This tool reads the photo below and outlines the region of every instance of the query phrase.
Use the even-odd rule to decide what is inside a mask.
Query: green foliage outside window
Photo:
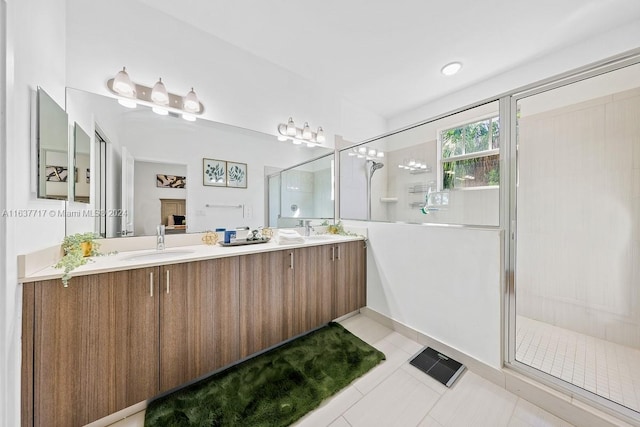
[[[499,185],[499,155],[495,152],[499,147],[499,137],[500,129],[498,117],[493,117],[446,130],[441,132],[442,156],[443,189]],[[458,156],[464,156],[464,158],[456,160]]]

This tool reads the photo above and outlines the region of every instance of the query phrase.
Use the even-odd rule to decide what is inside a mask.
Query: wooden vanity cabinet
[[[355,241],[265,252],[169,265],[74,277],[65,289],[59,279],[25,283],[23,291],[22,426],[81,426],[185,384],[260,351],[317,328],[365,305],[366,251],[364,241]]]
[[[33,406],[33,418],[27,417],[26,422],[36,426],[81,426],[139,402],[158,392],[158,348],[157,301],[151,294],[157,295],[157,284],[150,280],[155,268],[74,277],[65,289],[59,279],[25,284],[25,314],[31,313],[33,321],[24,321],[23,340],[32,340],[33,346],[27,356],[32,358],[31,369],[23,370],[23,379],[32,378],[32,395],[23,395],[25,406]]]
[[[240,329],[241,333],[240,352],[240,357],[243,358],[284,341],[294,336],[293,314],[294,302],[294,272],[293,268],[294,250],[286,250],[252,254],[240,257]]]
[[[294,284],[294,336],[309,331],[319,327],[333,320],[333,290],[334,272],[332,264],[332,257],[333,251],[331,245],[320,245],[295,249],[293,254]]]
[[[229,257],[160,267],[160,357],[160,392],[167,391],[232,363],[240,359],[240,342],[239,257]]]
[[[334,271],[334,300],[333,305],[334,309],[333,318],[337,318],[354,311],[366,305],[366,247],[364,241],[354,241],[336,244],[333,248],[332,258]]]

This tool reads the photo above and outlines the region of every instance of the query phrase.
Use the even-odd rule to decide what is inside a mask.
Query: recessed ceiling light
[[[453,62],[446,65],[441,69],[441,73],[447,76],[450,76],[456,74],[462,68],[462,64],[459,62]]]

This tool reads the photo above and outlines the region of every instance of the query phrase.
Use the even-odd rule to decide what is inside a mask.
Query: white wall
[[[498,369],[502,367],[501,298],[501,254],[502,232],[496,229],[451,228],[436,226],[378,223],[367,223],[369,241],[368,246],[367,279],[367,307],[402,323],[469,355],[486,364]]]
[[[133,81],[152,86],[161,75],[170,93],[186,94],[193,85],[205,109],[205,118],[276,135],[276,126],[291,116],[301,124],[307,120],[311,126],[323,126],[328,141],[333,141],[333,134],[340,134],[353,140],[360,140],[386,131],[385,120],[343,99],[329,88],[319,86],[270,62],[258,58],[219,39],[136,1],[126,0],[67,0],[67,77],[69,86],[101,94],[109,94],[104,83],[125,65]],[[97,21],[110,24],[96,26]]]
[[[4,176],[2,183],[6,209],[45,209],[47,213],[42,217],[18,218],[4,217],[0,218],[5,233],[0,243],[4,248],[5,260],[0,287],[0,384],[0,426],[12,427],[20,424],[21,287],[17,284],[17,255],[59,243],[64,235],[64,217],[50,217],[49,213],[64,208],[64,202],[36,199],[30,188],[32,166],[30,162],[30,94],[40,84],[60,105],[64,105],[65,70],[65,0],[7,0],[6,103],[6,142],[6,156],[0,157]]]

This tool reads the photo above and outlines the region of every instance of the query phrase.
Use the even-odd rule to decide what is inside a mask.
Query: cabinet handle
[[[331,262],[332,261],[336,260],[335,259],[335,246],[332,246]]]
[[[166,293],[169,294],[170,290],[170,272],[168,269],[166,272]]]
[[[294,253],[292,252],[290,252],[290,269],[294,269]]]
[[[153,272],[150,272],[150,296],[153,297],[154,277],[154,276]]]
[[[340,260],[341,259],[340,250],[340,246],[337,246],[337,260]]]

